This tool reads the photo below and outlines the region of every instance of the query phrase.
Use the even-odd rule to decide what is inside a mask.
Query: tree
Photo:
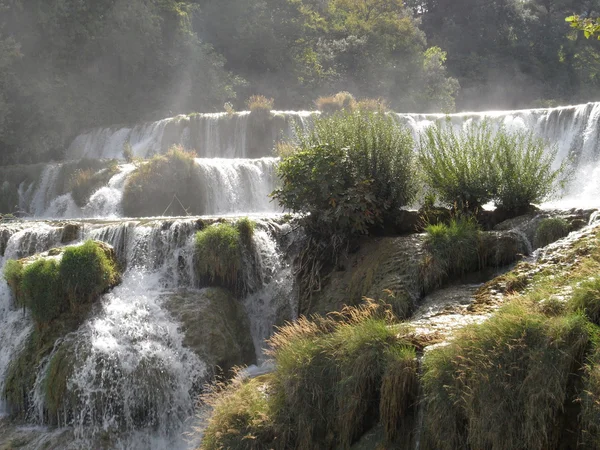
[[[577,16],[568,16],[565,20],[571,23],[571,27],[584,32],[585,38],[595,37],[600,41],[600,19],[584,18]]]

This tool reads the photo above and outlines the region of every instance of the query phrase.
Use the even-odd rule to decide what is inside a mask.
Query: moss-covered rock
[[[561,218],[547,218],[540,221],[536,228],[533,244],[535,248],[543,247],[560,239],[568,235],[570,226],[568,222]]]
[[[125,186],[122,203],[124,214],[130,217],[172,215],[202,214],[204,212],[199,193],[202,185],[199,174],[195,169],[194,153],[188,152],[179,147],[174,147],[165,155],[158,155],[147,161],[140,163],[136,171],[130,175]]]
[[[184,345],[191,349],[214,370],[218,367],[227,372],[235,366],[250,365],[256,361],[256,354],[250,331],[249,320],[243,306],[234,296],[231,292],[221,288],[208,288],[198,291],[184,291],[173,295],[165,300],[166,307],[181,324],[184,335]]]

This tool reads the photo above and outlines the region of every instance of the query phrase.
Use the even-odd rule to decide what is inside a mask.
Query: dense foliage
[[[283,185],[272,194],[284,207],[295,212],[305,213],[304,224],[313,235],[339,235],[344,237],[368,233],[370,229],[393,221],[400,208],[411,203],[415,194],[413,151],[413,141],[409,131],[398,126],[392,117],[382,113],[359,110],[340,112],[317,119],[313,129],[299,136],[296,151],[283,159],[278,169]]]
[[[571,28],[564,18],[575,13],[594,18],[600,11],[599,0],[492,0],[483,4],[478,0],[324,0],[85,0],[35,0],[31,2],[0,0],[0,163],[31,162],[60,157],[74,135],[88,127],[155,119],[179,113],[220,110],[245,107],[244,100],[257,93],[275,99],[279,109],[311,108],[316,98],[346,90],[358,98],[384,98],[392,109],[417,112],[518,107],[587,101],[597,98],[600,79],[599,46]],[[573,24],[593,34],[598,22],[577,17]]]
[[[503,127],[495,131],[489,122],[484,121],[480,123],[471,123],[463,129],[456,130],[450,122],[429,127],[421,136],[419,144],[419,161],[426,185],[441,202],[462,210],[476,210],[489,201],[493,200],[497,206],[510,213],[517,214],[524,211],[532,204],[548,199],[567,178],[566,165],[567,161],[557,168],[552,167],[558,150],[555,146],[548,148],[548,144],[531,133],[521,132],[511,132]]]

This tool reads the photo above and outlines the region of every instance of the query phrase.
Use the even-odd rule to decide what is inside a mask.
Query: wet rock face
[[[182,291],[174,294],[165,299],[165,305],[172,315],[181,322],[184,335],[183,345],[192,350],[214,370],[222,369],[226,373],[236,366],[249,365],[255,362],[255,351],[250,331],[249,319],[241,303],[237,301],[233,294],[223,288],[206,288],[198,291]]]

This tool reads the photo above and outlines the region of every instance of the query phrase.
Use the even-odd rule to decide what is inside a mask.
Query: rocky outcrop
[[[181,330],[184,334],[184,345],[193,350],[214,371],[222,370],[227,373],[236,366],[249,365],[256,361],[256,355],[250,331],[249,320],[242,304],[227,289],[217,288],[207,288],[197,291],[182,291],[174,294],[165,299],[165,306],[181,324]]]

